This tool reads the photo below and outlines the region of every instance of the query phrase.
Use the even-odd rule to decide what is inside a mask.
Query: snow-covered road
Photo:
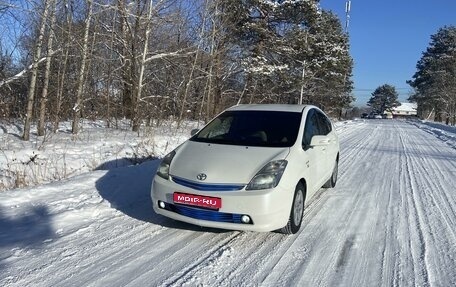
[[[207,229],[173,221],[153,214],[149,198],[150,183],[158,162],[154,161],[142,165],[88,173],[63,181],[27,189],[14,190],[0,193],[0,286],[354,286],[456,286],[456,150],[434,134],[403,121],[369,120],[338,127],[341,143],[341,156],[339,181],[335,189],[321,189],[315,198],[306,206],[304,222],[299,234],[290,236],[274,233],[241,232]]]

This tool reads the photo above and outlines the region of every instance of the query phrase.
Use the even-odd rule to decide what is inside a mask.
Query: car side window
[[[308,112],[305,125],[303,138],[302,143],[302,145],[304,148],[309,146],[311,141],[312,137],[319,134],[319,127],[317,115],[314,109],[313,109]]]
[[[328,118],[325,115],[318,111],[316,111],[317,117],[318,117],[319,127],[319,131],[320,129],[319,135],[327,135],[332,131],[332,127],[330,122]]]

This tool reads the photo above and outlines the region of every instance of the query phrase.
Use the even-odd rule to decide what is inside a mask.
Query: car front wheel
[[[283,234],[294,234],[298,232],[301,226],[303,216],[305,199],[305,190],[304,186],[299,182],[297,186],[296,186],[294,195],[293,202],[289,218],[287,225],[280,230]]]

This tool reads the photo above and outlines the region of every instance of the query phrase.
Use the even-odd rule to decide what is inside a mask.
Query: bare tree
[[[58,71],[57,72],[57,88],[56,97],[54,105],[54,116],[53,131],[56,132],[59,127],[61,107],[62,107],[62,101],[65,83],[66,79],[67,69],[69,59],[69,55],[72,43],[71,39],[72,37],[73,20],[72,19],[72,11],[69,9],[70,7],[68,0],[64,0],[64,9],[66,18],[66,22],[63,26],[62,33],[62,41],[64,44],[64,51],[60,58]]]
[[[40,102],[39,119],[37,132],[39,136],[43,136],[45,132],[45,119],[46,105],[48,94],[49,81],[51,70],[51,64],[53,53],[53,42],[54,36],[53,36],[55,24],[56,16],[56,9],[57,5],[55,0],[53,0],[51,6],[52,4],[51,20],[50,29],[48,38],[47,47],[46,65],[45,70],[44,81],[42,91]]]
[[[204,1],[204,6],[205,8],[203,14],[200,34],[199,36],[199,40],[197,45],[193,62],[190,68],[190,73],[186,84],[184,93],[181,104],[181,108],[180,113],[178,119],[178,127],[179,127],[182,121],[186,107],[187,98],[189,93],[190,87],[194,79],[193,79],[195,71],[197,67],[197,66],[202,45],[203,45],[205,29],[206,29],[206,25],[205,24],[208,17],[208,10],[207,8],[208,4],[208,0]],[[204,102],[204,97],[203,100]]]
[[[148,53],[149,38],[151,30],[151,26],[153,6],[153,0],[150,0],[148,7],[148,11],[146,19],[146,23],[143,49],[141,57],[139,64],[139,70],[138,81],[136,89],[135,88],[136,95],[134,95],[135,99],[134,104],[134,115],[132,129],[134,131],[138,131],[140,126],[140,121],[139,104],[141,99],[143,87],[143,81],[146,62],[147,53]]]
[[[30,135],[30,128],[33,111],[36,81],[37,81],[38,69],[38,64],[41,57],[41,53],[43,41],[50,5],[51,0],[46,0],[44,4],[44,9],[43,13],[41,17],[41,22],[38,37],[36,44],[32,65],[30,83],[27,98],[27,105],[26,116],[24,125],[23,140],[29,141]]]
[[[88,58],[89,49],[88,48],[89,42],[89,38],[90,26],[92,18],[93,6],[92,0],[87,0],[88,8],[87,16],[85,20],[85,25],[83,42],[81,66],[79,71],[78,84],[76,95],[76,100],[73,109],[73,114],[72,133],[76,135],[79,131],[79,126],[80,114],[82,107],[82,101],[84,85],[86,69],[86,65]]]

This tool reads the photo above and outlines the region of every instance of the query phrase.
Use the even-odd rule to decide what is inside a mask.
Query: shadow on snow
[[[19,217],[14,217],[7,215],[0,204],[0,270],[2,270],[5,265],[3,261],[13,255],[15,249],[19,248],[33,249],[40,248],[43,243],[47,240],[51,239],[56,236],[52,226],[52,219],[47,207],[45,206],[36,206],[32,207]]]
[[[147,156],[149,157],[125,157],[105,162],[97,167],[95,170],[110,170],[122,167],[125,167],[134,165],[138,165],[144,163],[148,161],[153,161],[158,160],[158,162],[161,160],[156,157],[152,156]],[[153,172],[155,173],[156,168]]]
[[[110,169],[104,176],[97,180],[96,187],[100,195],[111,204],[111,206],[128,216],[138,220],[174,229],[179,229],[206,232],[220,233],[229,232],[224,230],[200,227],[170,219],[157,214],[153,211],[151,197],[150,197],[152,181],[160,162],[159,158],[136,165]],[[104,164],[103,167],[110,166],[114,163],[109,163],[108,165]]]

